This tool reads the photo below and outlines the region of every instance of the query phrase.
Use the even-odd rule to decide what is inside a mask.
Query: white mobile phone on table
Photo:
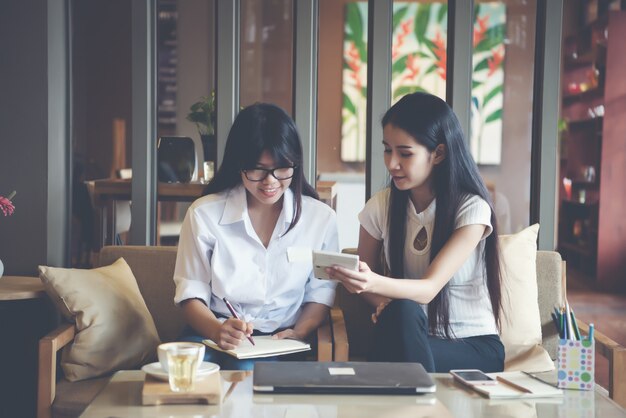
[[[490,385],[497,384],[497,380],[489,376],[480,370],[476,369],[458,369],[456,370],[450,370],[450,374],[457,380],[462,383],[470,386],[475,385]]]
[[[314,277],[321,279],[330,279],[325,270],[325,268],[335,265],[343,267],[352,270],[358,270],[359,260],[358,255],[347,254],[335,252],[313,250],[312,253],[314,272]]]

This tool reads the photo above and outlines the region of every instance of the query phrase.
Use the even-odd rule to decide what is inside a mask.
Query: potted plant
[[[196,124],[203,145],[204,155],[204,161],[209,161],[216,162],[217,148],[215,133],[216,115],[215,91],[212,91],[210,96],[203,96],[196,102],[192,104],[186,119]]]

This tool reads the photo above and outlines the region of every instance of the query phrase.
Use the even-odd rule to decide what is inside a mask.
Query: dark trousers
[[[399,362],[420,362],[428,372],[447,372],[452,369],[479,369],[485,372],[498,372],[503,370],[504,364],[504,347],[498,335],[484,335],[465,338],[451,339],[433,337],[428,334],[428,318],[418,303],[410,300],[403,299],[390,302],[380,315],[374,329],[374,337],[368,359],[370,361]]]

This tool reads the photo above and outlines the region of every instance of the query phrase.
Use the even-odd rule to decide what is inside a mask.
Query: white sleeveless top
[[[492,232],[491,217],[491,210],[487,202],[477,195],[471,195],[462,201],[456,216],[455,229],[468,225],[479,224],[487,226],[484,235],[476,248],[452,278],[449,283],[450,326],[454,337],[459,338],[491,334],[498,334],[487,287],[484,257],[485,238]],[[407,209],[407,226],[404,250],[404,278],[420,279],[426,271],[430,263],[431,242],[435,219],[436,199],[421,213],[417,213],[413,204],[409,198]],[[387,218],[390,189],[386,188],[375,195],[369,200],[359,215],[361,225],[374,239],[383,241],[387,261],[389,265],[389,254]],[[421,228],[425,228],[428,239],[426,247],[422,250],[415,250],[413,243]],[[443,330],[438,330],[437,336],[443,336]],[[423,310],[427,313],[427,305],[422,305]]]

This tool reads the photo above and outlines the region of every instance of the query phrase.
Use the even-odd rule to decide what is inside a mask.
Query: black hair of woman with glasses
[[[290,256],[292,249],[338,251],[337,228],[334,210],[319,200],[316,191],[304,178],[302,145],[294,122],[284,110],[272,104],[258,103],[245,108],[239,112],[228,135],[223,160],[215,176],[205,189],[204,196],[195,201],[188,210],[181,230],[174,279],[176,286],[175,302],[181,307],[188,326],[180,340],[199,342],[206,338],[213,340],[221,349],[228,350],[243,344],[251,344],[248,337],[263,335],[304,340],[320,326],[334,300],[335,283],[313,277],[312,261],[297,260]],[[219,363],[222,369],[251,369],[254,361],[240,360],[207,347],[204,361]],[[229,301],[239,320],[228,309],[225,300]],[[263,359],[282,360],[289,356]]]
[[[318,192],[305,180],[302,164],[303,154],[301,141],[295,124],[289,115],[282,109],[276,105],[265,103],[257,103],[241,110],[234,122],[229,133],[222,162],[215,176],[204,190],[204,195],[221,192],[243,183],[241,173],[249,173],[251,169],[259,168],[257,164],[263,152],[267,151],[276,162],[276,168],[292,168],[293,173],[289,187],[293,192],[294,205],[295,209],[290,229],[298,222],[301,212],[301,195],[309,196],[319,200]],[[252,180],[250,173],[247,178]]]

